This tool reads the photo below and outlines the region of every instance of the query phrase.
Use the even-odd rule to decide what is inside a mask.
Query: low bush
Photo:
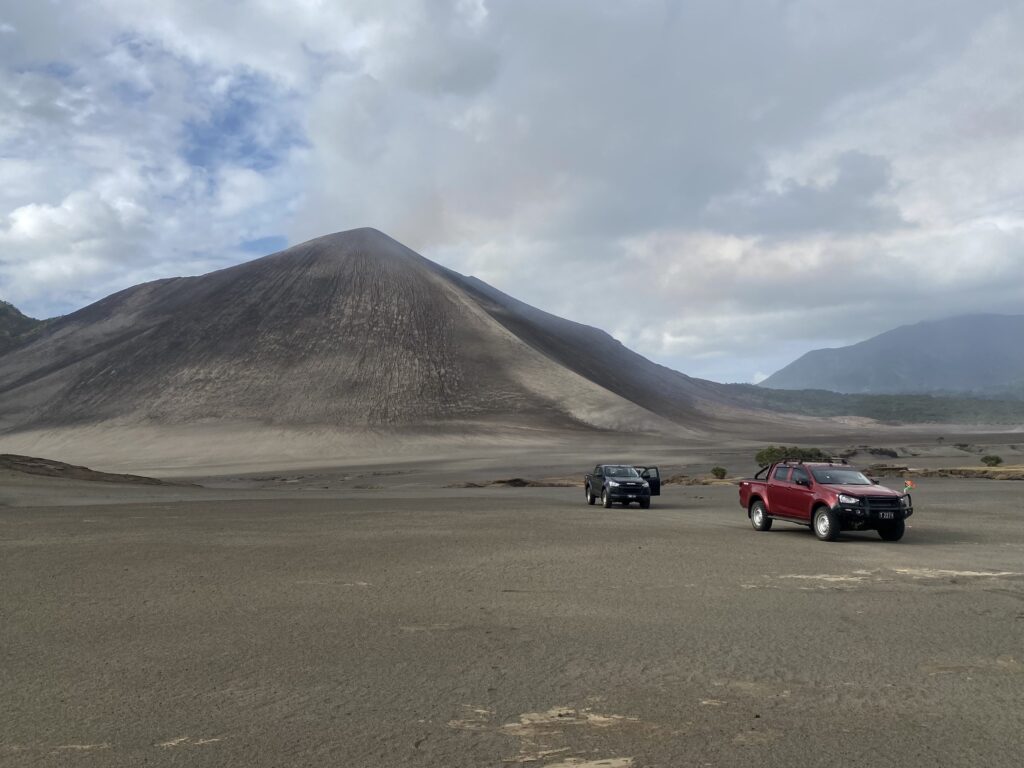
[[[999,465],[1003,463],[1003,459],[997,455],[986,455],[981,458],[982,463],[990,467],[994,467]]]
[[[805,461],[826,461],[831,458],[831,454],[824,452],[818,448],[802,448],[795,446],[790,447],[782,446],[770,446],[763,449],[756,454],[755,459],[758,465],[763,467],[784,459],[801,459]]]
[[[714,466],[710,471],[715,478],[720,480],[725,478],[729,472],[726,468],[719,466]]]

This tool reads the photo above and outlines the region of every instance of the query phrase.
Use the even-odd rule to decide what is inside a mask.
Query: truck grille
[[[899,497],[875,497],[869,496],[864,498],[864,502],[865,506],[868,511],[894,511],[901,509],[901,503]]]

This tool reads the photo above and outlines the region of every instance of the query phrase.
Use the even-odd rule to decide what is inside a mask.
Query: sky
[[[594,2],[590,0],[89,0],[0,0],[0,296],[36,318],[68,313],[117,290],[158,277],[196,274],[254,258],[320,235],[363,226],[374,226],[430,258],[558,315],[602,328],[645,356],[688,374],[728,382],[756,382],[811,349],[853,343],[902,324],[975,312],[1024,313],[1024,2],[979,0],[734,0]]]

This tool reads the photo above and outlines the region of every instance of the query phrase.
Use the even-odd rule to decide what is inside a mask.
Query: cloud
[[[712,200],[707,207],[706,221],[720,230],[773,237],[818,232],[872,232],[892,229],[909,225],[892,199],[894,188],[890,163],[886,158],[849,149],[835,159],[835,176],[828,181],[803,183],[791,179],[783,181],[777,189],[748,190]]]
[[[363,0],[342,4],[262,2],[239,14],[237,4],[202,0],[102,0],[94,6],[67,5],[58,16],[39,4],[14,4],[0,13],[4,43],[0,48],[0,294],[39,316],[67,310],[140,279],[205,270],[332,231],[374,225],[429,256],[550,311],[605,328],[644,354],[689,373],[745,382],[781,367],[809,348],[855,341],[903,322],[979,310],[1024,311],[1024,48],[1024,11],[1012,1],[867,3],[797,0],[785,3],[653,2],[628,3]]]
[[[298,121],[288,103],[290,95],[262,77],[244,73],[220,76],[192,96],[192,101],[200,106],[197,115],[185,121],[182,131],[180,152],[185,162],[191,166],[210,170],[223,165],[232,164],[259,171],[272,169],[286,151],[304,143]]]
[[[269,180],[262,174],[249,168],[226,167],[219,171],[217,184],[218,198],[217,212],[223,217],[228,218],[253,209],[265,202],[272,196],[272,190]]]
[[[41,317],[66,312],[134,282],[190,271],[209,269],[246,258],[242,242],[281,234],[285,216],[301,193],[291,172],[305,161],[289,101],[294,95],[264,75],[243,70],[220,71],[200,66],[168,50],[160,41],[140,38],[130,30],[112,27],[108,37],[86,35],[79,42],[90,50],[66,61],[26,60],[22,45],[3,51],[10,59],[0,71],[0,155],[0,294]]]

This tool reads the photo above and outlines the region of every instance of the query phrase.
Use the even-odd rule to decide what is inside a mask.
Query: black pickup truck
[[[657,467],[649,467],[613,464],[600,464],[595,467],[593,472],[585,475],[585,491],[587,503],[593,505],[599,497],[604,508],[610,508],[613,503],[620,503],[626,506],[636,501],[643,509],[650,508],[651,497],[660,495],[660,474]]]

